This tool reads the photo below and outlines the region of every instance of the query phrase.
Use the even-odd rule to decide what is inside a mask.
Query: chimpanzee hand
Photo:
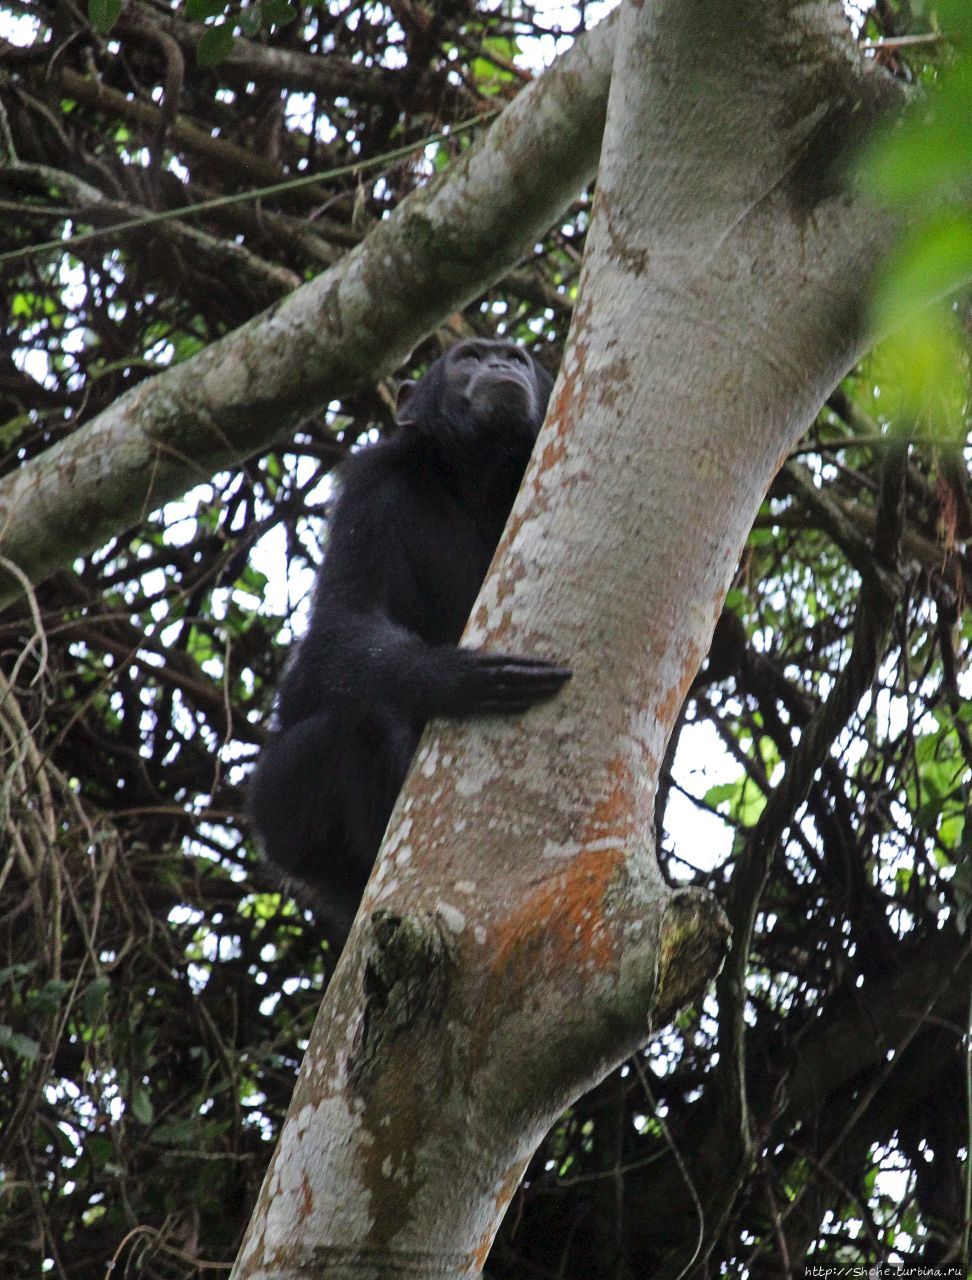
[[[438,677],[427,690],[428,698],[427,706],[434,707],[432,713],[447,716],[519,713],[555,695],[572,675],[571,669],[541,658],[457,648],[449,650],[437,650],[425,673]]]

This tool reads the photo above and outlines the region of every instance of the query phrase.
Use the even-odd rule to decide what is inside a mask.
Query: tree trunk
[[[573,329],[551,410],[508,528],[466,633],[467,643],[545,655],[573,664],[575,677],[558,699],[520,719],[433,725],[420,747],[347,949],[325,1000],[234,1277],[473,1276],[481,1270],[500,1218],[536,1144],[564,1107],[638,1047],[714,974],[724,949],[724,920],[711,899],[665,885],[653,854],[653,799],[668,734],[707,644],[753,516],[777,467],[861,348],[860,308],[882,230],[874,215],[841,189],[834,150],[893,96],[885,78],[855,58],[839,6],[823,3],[631,0],[622,10],[596,207]]]

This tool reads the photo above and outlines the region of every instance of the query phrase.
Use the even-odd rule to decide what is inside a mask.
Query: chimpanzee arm
[[[429,637],[458,637],[473,602],[486,565],[477,562],[475,545],[467,545],[453,512],[436,509],[436,495],[425,494],[413,471],[406,484],[377,451],[347,481],[332,519],[326,555],[309,628],[283,681],[280,704],[280,724],[294,723],[324,708],[381,706],[398,710],[416,722],[435,716],[519,712],[556,693],[570,676],[569,669],[543,659],[459,648],[453,643],[434,643]]]
[[[423,720],[433,716],[460,716],[479,713],[519,712],[556,693],[571,674],[568,669],[542,659],[458,648],[450,645],[430,645],[380,612],[356,613],[331,603],[326,620],[316,616],[285,679],[281,695],[280,717],[282,724],[293,723],[326,707],[358,705],[395,707],[413,719]]]

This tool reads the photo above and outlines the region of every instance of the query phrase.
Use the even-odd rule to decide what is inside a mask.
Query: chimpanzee
[[[531,356],[507,340],[463,341],[434,362],[420,381],[401,386],[394,436],[360,450],[343,464],[308,630],[285,668],[278,693],[275,730],[262,752],[250,789],[250,811],[268,857],[287,877],[310,889],[319,919],[336,945],[344,944],[391,811],[428,717],[520,712],[558,692],[570,670],[547,660],[456,647],[508,517],[551,393],[553,379]]]

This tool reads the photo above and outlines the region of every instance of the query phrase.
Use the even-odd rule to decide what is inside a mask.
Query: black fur
[[[284,672],[279,690],[276,730],[263,751],[250,790],[250,810],[268,858],[289,877],[310,888],[322,923],[339,945],[347,935],[392,808],[428,717],[518,712],[557,692],[570,672],[547,661],[457,648],[458,641],[505,524],[553,386],[548,372],[507,341],[462,343],[433,364],[420,382],[403,387],[397,434],[352,456],[343,466],[308,630]]]

